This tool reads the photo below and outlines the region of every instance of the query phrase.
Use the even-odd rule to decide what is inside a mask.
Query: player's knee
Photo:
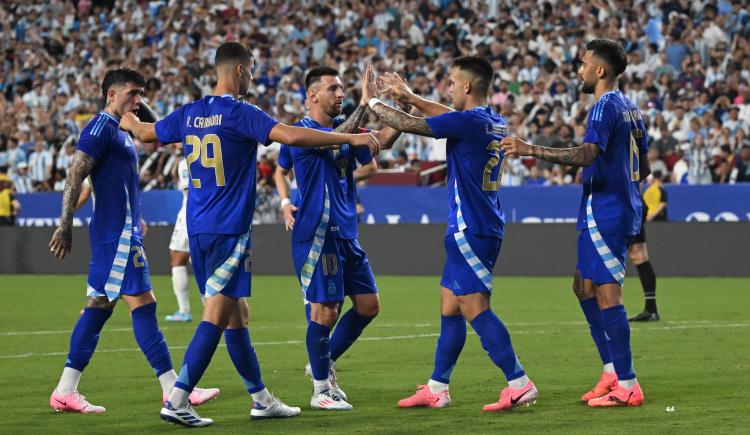
[[[376,317],[379,312],[379,303],[376,299],[374,302],[363,304],[357,307],[356,311],[359,315],[367,317]]]
[[[376,295],[373,297],[362,298],[355,300],[355,305],[354,309],[359,315],[367,317],[376,317],[379,312],[379,300]]]
[[[332,327],[335,323],[338,317],[338,304],[313,304],[310,319],[314,322],[328,327]]]
[[[629,253],[629,258],[632,263],[637,266],[647,261],[648,261],[648,259],[644,251],[642,250],[634,250],[630,252]]]
[[[116,300],[114,301],[109,301],[107,297],[91,297],[88,299],[86,307],[88,308],[92,308],[108,310],[112,310],[116,304]]]

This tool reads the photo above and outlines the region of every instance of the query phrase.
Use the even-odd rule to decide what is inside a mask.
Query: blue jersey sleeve
[[[107,154],[109,152],[108,145],[111,141],[106,140],[111,131],[105,128],[97,135],[90,134],[90,132],[85,132],[81,135],[77,144],[76,149],[81,151],[98,161],[102,160]]]
[[[465,125],[466,125],[468,118],[467,112],[461,111],[454,111],[431,117],[424,118],[436,138],[458,139],[466,135]]]
[[[357,147],[353,149],[355,158],[361,165],[365,165],[369,163],[374,159],[368,147]]]
[[[277,164],[282,168],[286,170],[292,169],[293,163],[290,151],[288,145],[282,144],[280,149]]]
[[[161,120],[156,122],[155,127],[155,131],[158,139],[161,143],[166,144],[178,142],[182,142],[181,126],[183,122],[184,106],[182,106],[171,113]]]
[[[589,114],[587,129],[582,143],[590,143],[597,144],[602,152],[606,151],[610,135],[615,125],[617,113],[612,104],[607,104],[606,96],[594,106]]]
[[[242,103],[237,127],[243,134],[261,144],[266,145],[269,141],[268,136],[271,130],[279,122],[254,105]]]

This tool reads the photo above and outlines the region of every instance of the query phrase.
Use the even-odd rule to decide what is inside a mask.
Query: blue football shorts
[[[456,295],[466,295],[479,292],[492,292],[492,271],[499,255],[502,244],[502,238],[474,235],[461,231],[445,236],[444,243],[446,254],[446,259],[441,280],[441,286],[450,290]]]
[[[302,242],[292,242],[292,251],[296,272],[300,282],[305,302],[321,303],[343,301],[345,295],[372,294],[377,293],[377,286],[366,254],[356,239],[351,240],[326,237],[321,246],[316,243],[316,239]]]
[[[599,233],[601,238],[599,250],[595,245],[589,230],[581,230],[579,234],[577,245],[577,269],[580,273],[581,279],[587,279],[592,281],[594,285],[600,285],[619,282],[615,275],[619,272],[624,273],[625,261],[628,248],[635,236],[608,235]]]
[[[203,297],[210,297],[220,293],[225,296],[234,298],[247,297],[251,296],[251,267],[252,263],[251,232],[249,231],[241,235],[213,234],[196,234],[189,237],[190,251],[193,269],[199,290]]]
[[[91,297],[107,296],[111,300],[116,300],[120,294],[129,295],[135,295],[152,290],[148,264],[142,242],[139,238],[132,237],[129,246],[125,244],[121,246],[119,240],[108,243],[91,243],[91,254],[87,283],[87,295]]]

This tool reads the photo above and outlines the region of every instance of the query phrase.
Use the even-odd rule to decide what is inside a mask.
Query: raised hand
[[[410,104],[415,96],[412,90],[408,85],[405,79],[396,73],[385,73],[379,78],[382,83],[382,94],[388,94],[401,105],[402,104]]]
[[[375,69],[373,65],[367,65],[364,75],[362,78],[361,103],[362,105],[366,105],[369,100],[374,97],[380,97],[381,91],[378,86]]]

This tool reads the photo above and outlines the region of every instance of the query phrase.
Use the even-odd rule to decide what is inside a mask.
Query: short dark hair
[[[105,101],[107,100],[107,94],[111,86],[121,84],[130,83],[140,87],[145,87],[145,79],[140,73],[134,70],[123,67],[107,71],[101,85],[102,94]]]
[[[218,47],[215,56],[214,65],[217,67],[227,64],[234,66],[238,64],[249,65],[253,57],[251,50],[244,45],[238,42],[225,42]]]
[[[625,70],[627,66],[627,56],[624,47],[617,41],[609,39],[594,39],[587,43],[586,48],[587,51],[591,51],[598,57],[602,59],[613,68],[614,77],[621,75]]]
[[[493,79],[494,73],[492,66],[488,60],[484,58],[476,56],[462,56],[454,60],[452,64],[452,68],[458,68],[459,70],[466,71],[470,73],[479,79],[478,86],[480,91],[484,94],[486,94]]]
[[[336,77],[340,75],[339,71],[331,67],[325,66],[320,66],[312,69],[308,72],[305,78],[305,88],[309,90],[310,86],[320,81],[322,76],[332,76]]]

